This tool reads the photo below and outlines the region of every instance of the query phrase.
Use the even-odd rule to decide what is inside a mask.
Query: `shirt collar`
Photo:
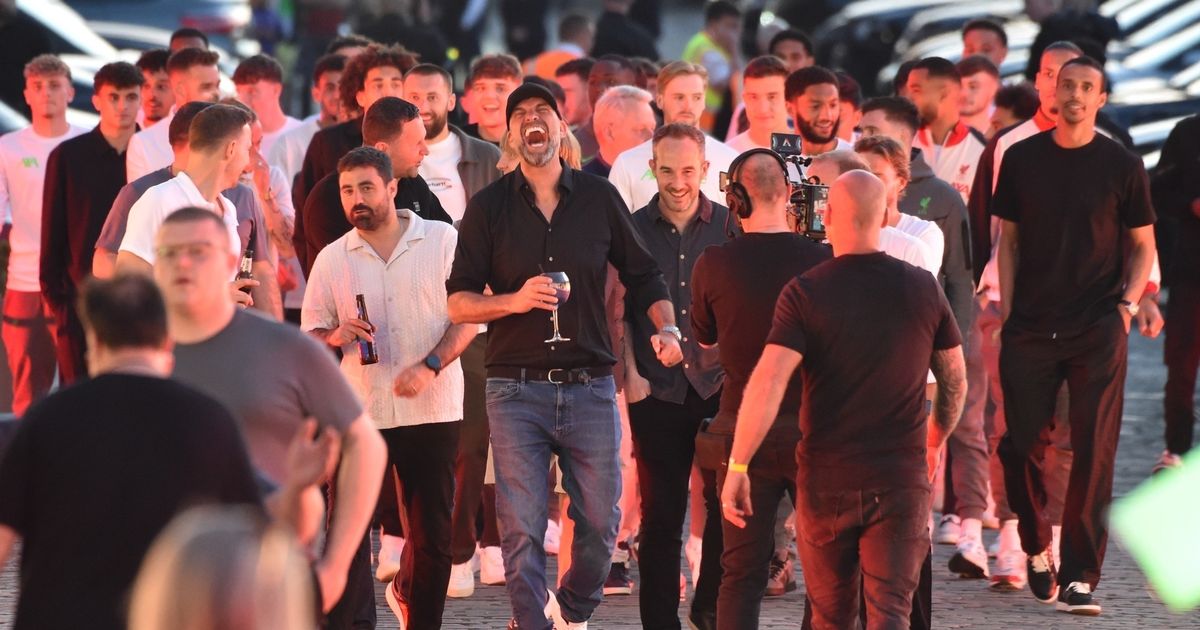
[[[701,192],[698,199],[699,203],[698,210],[694,218],[702,221],[705,223],[711,223],[713,211],[713,203]],[[658,221],[668,222],[663,215],[659,207],[660,197],[660,193],[655,194],[646,208],[649,218],[657,222]]]
[[[562,167],[562,171],[559,179],[557,185],[560,189],[564,189],[568,193],[572,191],[574,182],[574,177],[573,170],[566,162],[559,158],[560,163]],[[518,191],[524,190],[528,186],[528,181],[525,177],[520,164],[513,172],[515,186]]]
[[[427,231],[425,221],[419,216],[406,208],[400,208],[395,210],[400,217],[407,219],[405,228],[392,254],[392,259],[409,248],[409,243],[423,239]],[[357,228],[351,230],[347,233],[346,246],[347,252],[365,248],[373,254],[376,253],[362,237]]]
[[[174,178],[181,191],[182,191],[189,204],[200,207],[212,210],[219,207],[216,203],[212,203],[205,199],[194,182],[186,172],[181,170]]]

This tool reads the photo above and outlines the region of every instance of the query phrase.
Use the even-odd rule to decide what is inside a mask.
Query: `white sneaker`
[[[1152,474],[1156,474],[1164,470],[1178,468],[1183,464],[1180,455],[1172,453],[1168,450],[1164,450],[1152,470]]]
[[[550,555],[556,555],[559,553],[561,533],[561,525],[558,521],[548,520],[544,540],[544,551]]]
[[[936,544],[956,544],[959,540],[961,525],[961,520],[957,515],[951,514],[941,516],[935,537]]]
[[[989,558],[997,558],[1000,547],[1000,542],[998,538],[991,544],[987,548],[987,553]]]
[[[480,582],[485,585],[501,585],[505,584],[505,572],[501,548],[497,546],[490,546],[482,549],[480,567]]]
[[[381,541],[375,576],[379,582],[391,582],[399,571],[402,552],[406,543],[405,538],[381,534]]]
[[[474,591],[474,573],[470,562],[452,565],[452,567],[447,589],[447,596],[453,598],[463,598],[471,596]]]
[[[1061,534],[1062,529],[1061,525],[1056,525],[1052,527],[1051,557],[1056,571],[1058,570],[1061,564],[1060,560]]]
[[[685,556],[690,570],[692,586],[694,590],[699,578],[702,555],[702,538],[695,536],[689,536],[684,548]]]
[[[554,592],[547,589],[548,599],[544,613],[553,623],[554,630],[587,630],[588,625],[588,621],[576,622],[569,622],[564,619],[556,596]]]
[[[1022,590],[1027,586],[1026,555],[1019,549],[1001,549],[997,554],[995,570],[991,575],[989,586],[992,590],[1003,591],[1017,591]]]
[[[973,536],[961,536],[956,546],[956,552],[949,561],[949,569],[963,578],[974,579],[980,579],[989,577],[987,554],[981,541]]]

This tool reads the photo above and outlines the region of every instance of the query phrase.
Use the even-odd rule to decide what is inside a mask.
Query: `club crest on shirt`
[[[22,158],[22,166],[26,168],[38,168],[39,164],[37,157],[31,156],[29,157]]]
[[[960,176],[967,174],[967,173],[971,167],[971,163],[965,163],[959,166],[959,172]]]
[[[644,173],[641,178],[643,180],[655,180],[656,178],[652,170],[648,168]]]

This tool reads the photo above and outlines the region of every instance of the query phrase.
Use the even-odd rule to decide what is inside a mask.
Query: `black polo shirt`
[[[520,167],[472,196],[460,226],[459,239],[451,275],[446,284],[448,294],[464,291],[481,293],[487,284],[497,295],[517,292],[530,277],[549,271],[566,271],[571,281],[571,297],[559,307],[560,331],[572,341],[555,344],[543,343],[552,333],[550,312],[540,309],[506,316],[490,323],[485,365],[541,369],[611,366],[615,361],[606,321],[604,293],[608,262],[612,263],[631,295],[630,303],[635,310],[647,310],[653,303],[670,298],[660,270],[633,227],[630,216],[616,189],[606,180],[564,166],[558,183],[559,203],[549,224],[534,202],[534,195]]]
[[[716,348],[702,349],[693,332],[689,313],[692,307],[692,279],[693,267],[703,251],[711,245],[722,245],[730,239],[725,227],[730,211],[700,194],[698,211],[681,233],[662,213],[659,207],[659,195],[655,194],[649,203],[631,216],[633,223],[662,272],[674,305],[677,324],[682,334],[683,363],[670,369],[658,361],[647,339],[658,331],[644,309],[625,308],[625,316],[630,322],[634,353],[639,373],[650,382],[652,396],[660,400],[683,404],[690,386],[705,400],[720,390],[724,377]]]
[[[353,227],[346,218],[341,201],[336,169],[318,182],[308,197],[302,211],[305,228],[305,239],[306,255],[302,263],[306,277],[319,252],[326,246],[344,235]],[[399,179],[395,198],[395,208],[408,208],[424,219],[452,224],[453,220],[444,210],[435,194],[430,190],[426,182],[419,177]]]
[[[118,153],[109,143],[97,127],[90,132],[62,142],[50,154],[46,165],[41,237],[40,279],[43,295],[56,308],[71,306],[77,288],[91,272],[95,244],[115,199],[126,182],[125,153]]]

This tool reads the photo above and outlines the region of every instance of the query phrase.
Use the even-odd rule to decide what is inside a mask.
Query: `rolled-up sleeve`
[[[628,291],[630,303],[643,312],[653,304],[662,300],[670,300],[670,295],[661,271],[634,227],[625,205],[615,188],[610,184],[606,186],[608,199],[604,203],[605,210],[608,214],[611,237],[609,260],[617,270],[620,279]]]

